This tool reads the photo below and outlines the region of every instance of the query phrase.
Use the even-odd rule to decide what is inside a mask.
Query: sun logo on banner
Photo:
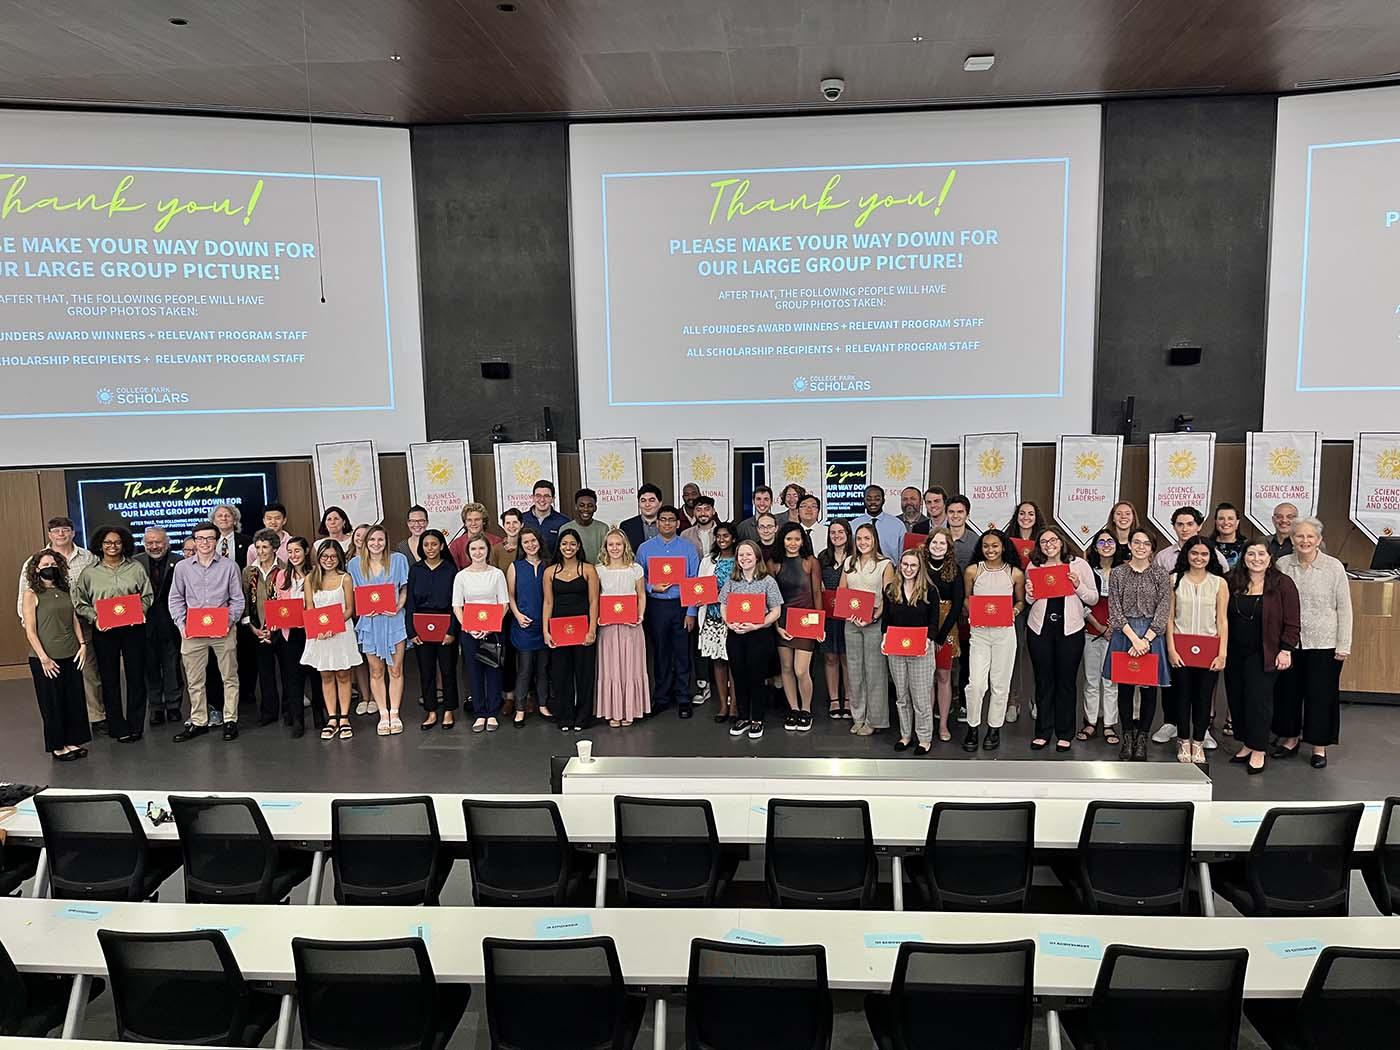
[[[792,455],[784,458],[782,468],[784,482],[798,482],[807,477],[810,467],[808,460],[804,457],[797,455]]]
[[[1285,447],[1277,447],[1270,450],[1268,467],[1271,474],[1278,478],[1292,478],[1297,476],[1302,464],[1301,457],[1296,449]]]
[[[1191,478],[1197,470],[1197,459],[1195,453],[1189,450],[1178,450],[1170,455],[1168,462],[1168,473],[1172,478],[1183,480]]]
[[[1388,480],[1400,480],[1400,449],[1391,448],[1383,450],[1377,454],[1376,471],[1378,477]]]
[[[994,479],[999,477],[1006,464],[1005,458],[999,450],[993,448],[982,451],[978,456],[978,468],[981,475],[984,479]]]
[[[598,464],[598,471],[603,480],[611,482],[619,481],[625,473],[626,465],[621,455],[615,452],[608,452],[601,457]]]
[[[901,452],[895,452],[888,456],[884,463],[884,472],[889,479],[898,482],[903,482],[911,476],[912,470],[912,463],[908,456]]]
[[[1104,462],[1102,456],[1098,453],[1091,450],[1078,454],[1074,464],[1074,470],[1075,476],[1083,480],[1092,481],[1099,480],[1102,476],[1104,469]]]
[[[339,485],[348,487],[356,484],[361,477],[362,469],[359,462],[355,457],[347,455],[340,458],[333,462],[331,466],[331,476]]]
[[[718,473],[717,466],[713,458],[708,453],[699,453],[692,458],[690,465],[690,475],[698,483],[706,483],[714,480]]]
[[[529,485],[540,476],[541,470],[538,460],[530,455],[516,461],[512,469],[512,475],[515,483],[521,486]]]
[[[444,484],[452,480],[454,475],[451,463],[443,457],[432,457],[426,464],[426,475],[429,480],[437,484]]]

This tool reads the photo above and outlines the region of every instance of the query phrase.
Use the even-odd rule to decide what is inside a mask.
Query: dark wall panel
[[[510,440],[541,438],[543,408],[551,408],[556,438],[571,448],[577,440],[577,405],[570,277],[566,125],[557,123],[415,127],[412,132],[422,295],[427,429],[430,438],[468,438],[477,451],[488,451],[492,425],[504,422]],[[479,361],[497,356],[511,363],[510,380],[483,380]]]
[[[1276,100],[1263,97],[1112,102],[1105,107],[1101,266],[1094,425],[1096,432],[1118,432],[1121,399],[1136,396],[1136,441],[1152,432],[1169,431],[1177,413],[1194,415],[1196,430],[1216,430],[1222,440],[1241,440],[1246,430],[1261,428],[1268,257],[1268,237]],[[1193,367],[1168,367],[1168,347],[1181,342],[1203,348],[1202,363]]]

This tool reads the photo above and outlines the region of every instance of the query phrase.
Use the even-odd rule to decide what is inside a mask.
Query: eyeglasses
[[[1130,545],[1136,547],[1149,547],[1152,545],[1150,540],[1144,538],[1142,539],[1134,539],[1130,541]]]

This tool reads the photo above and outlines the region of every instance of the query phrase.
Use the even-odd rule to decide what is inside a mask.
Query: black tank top
[[[562,580],[557,574],[553,581],[553,605],[552,616],[558,617],[575,616],[587,616],[589,612],[589,591],[587,579],[581,574],[576,579]]]

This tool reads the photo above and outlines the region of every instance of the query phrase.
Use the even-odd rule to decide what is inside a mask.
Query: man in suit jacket
[[[158,726],[170,721],[178,724],[181,716],[180,637],[170,615],[168,601],[175,565],[182,557],[171,550],[168,536],[164,529],[153,527],[145,529],[142,552],[133,559],[144,568],[151,582],[154,600],[147,614],[145,676],[151,726]]]
[[[624,520],[618,526],[627,538],[634,552],[640,549],[643,542],[658,535],[658,516],[662,501],[661,489],[653,483],[645,483],[638,489],[638,502],[639,514]]]

